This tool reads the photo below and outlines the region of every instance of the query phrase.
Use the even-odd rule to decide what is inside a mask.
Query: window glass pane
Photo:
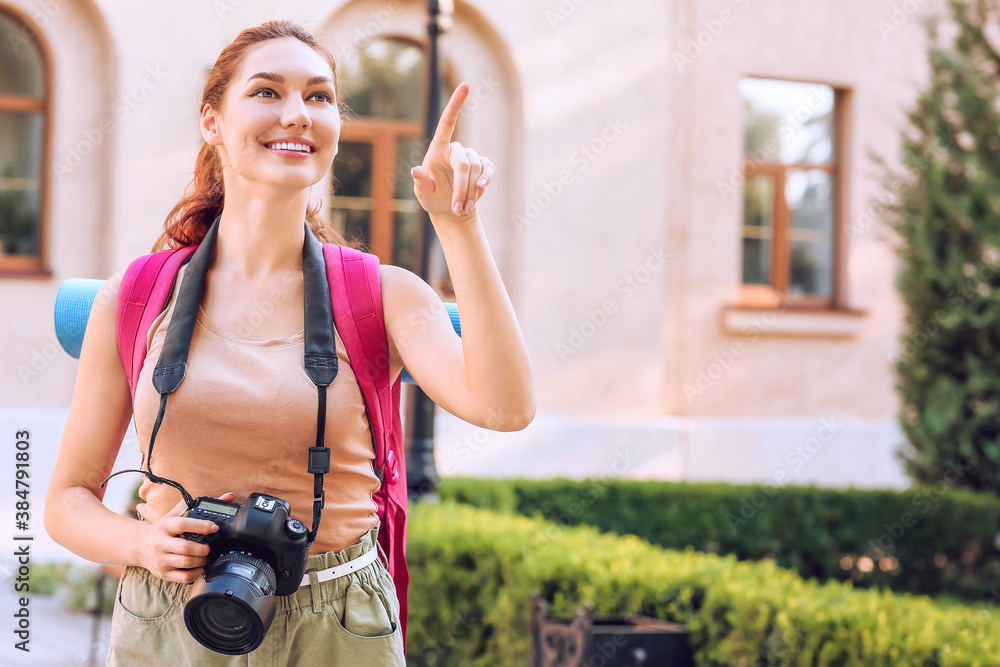
[[[340,64],[340,88],[345,103],[353,113],[362,116],[411,121],[421,121],[423,111],[424,61],[422,48],[414,44],[397,40],[376,39],[369,42],[362,48],[349,50],[343,54]]]
[[[423,217],[412,211],[395,211],[393,215],[394,225],[393,250],[393,264],[406,268],[411,271],[416,269],[417,259],[417,250],[416,244],[418,227]]]
[[[37,191],[13,190],[5,188],[3,184],[6,179],[0,179],[0,254],[9,255],[26,255],[33,256],[39,254],[38,241],[39,199]]]
[[[770,278],[772,226],[774,206],[774,181],[772,176],[754,176],[746,180],[744,210],[743,243],[743,284],[769,284]]]
[[[44,96],[44,75],[40,51],[30,33],[21,22],[14,19],[10,16],[0,12],[0,35],[4,35],[0,42],[0,94],[39,97]]]
[[[759,162],[827,164],[833,162],[833,126],[834,92],[831,87],[817,84],[746,78],[738,84],[744,105],[746,136],[745,150],[747,156]]]
[[[373,148],[371,144],[365,143],[345,142],[341,141],[339,145],[338,154],[334,161],[335,193],[345,197],[371,197],[372,170],[372,156]]]
[[[0,247],[1,254],[38,255],[40,160],[43,122],[41,114],[31,113],[0,112]]]
[[[0,176],[7,178],[29,179],[32,183],[25,183],[23,187],[37,188],[37,180],[40,174],[40,165],[43,119],[42,113],[0,112]]]
[[[791,223],[790,236],[790,295],[795,296],[808,295],[830,297],[832,292],[831,282],[833,254],[833,194],[834,180],[828,172],[817,170],[789,170],[786,175],[785,195]]]
[[[341,141],[339,145],[338,154],[334,161],[334,195],[332,205],[331,222],[336,229],[340,230],[348,241],[370,242],[372,163],[372,144]]]
[[[412,270],[417,270],[417,243],[419,227],[423,222],[422,210],[414,194],[410,168],[421,162],[424,152],[420,141],[415,138],[399,138],[397,142],[397,163],[394,198],[392,202],[394,231],[393,240],[393,264]]]
[[[334,228],[340,231],[349,243],[357,241],[366,244],[370,242],[370,221],[371,215],[370,210],[354,209],[334,209],[331,213],[331,223]]]
[[[398,163],[396,171],[395,188],[395,198],[400,199],[410,199],[415,201],[415,196],[413,190],[413,180],[410,172],[411,168],[418,165],[422,162],[425,152],[422,141],[416,138],[402,138],[397,141],[397,159]]]

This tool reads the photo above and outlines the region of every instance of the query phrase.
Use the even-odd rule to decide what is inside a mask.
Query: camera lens
[[[248,612],[237,603],[225,598],[215,597],[210,597],[196,607],[194,622],[205,630],[206,634],[217,638],[228,645],[239,646],[249,643],[253,627]]]
[[[215,598],[207,601],[199,610],[200,616],[209,632],[235,640],[246,634],[252,625],[244,609],[230,600],[223,598]]]
[[[242,552],[234,551],[222,555],[209,566],[203,579],[198,580],[184,611],[185,624],[192,635],[199,643],[216,652],[232,655],[241,655],[254,650],[261,644],[274,617],[276,602],[273,596],[275,585],[275,573],[266,561]]]

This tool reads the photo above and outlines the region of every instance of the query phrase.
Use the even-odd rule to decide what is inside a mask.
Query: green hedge
[[[689,625],[698,666],[796,665],[800,666],[986,666],[1000,663],[1000,620],[994,612],[955,606],[946,610],[926,598],[869,590],[853,590],[848,584],[810,582],[769,562],[750,563],[711,554],[663,550],[633,536],[614,536],[589,527],[563,528],[554,523],[448,503],[433,505],[424,503],[413,507],[409,535],[408,557],[411,573],[408,664],[494,667],[529,664],[529,602],[532,591],[539,591],[551,604],[550,614],[563,616],[590,600],[598,614],[641,613]]]
[[[634,534],[654,544],[672,549],[692,548],[750,560],[771,559],[809,579],[851,581],[856,587],[880,586],[920,594],[950,593],[966,599],[983,601],[1000,596],[1000,552],[997,547],[1000,524],[1000,499],[990,494],[975,493],[943,484],[923,490],[908,491],[833,489],[808,486],[775,486],[639,481],[608,479],[581,481],[561,479],[545,480],[446,478],[439,488],[440,497],[487,508],[511,511],[528,516],[539,515],[563,525],[589,525],[620,534]],[[858,565],[866,554],[874,566],[867,573]]]

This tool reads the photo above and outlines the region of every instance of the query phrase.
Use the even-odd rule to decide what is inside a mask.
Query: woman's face
[[[203,109],[201,128],[206,142],[217,147],[227,176],[227,187],[234,178],[297,190],[307,188],[325,178],[337,152],[341,124],[330,67],[324,58],[295,37],[267,40],[249,51],[226,93],[223,109],[220,114],[207,106]],[[281,148],[278,143],[299,144]]]

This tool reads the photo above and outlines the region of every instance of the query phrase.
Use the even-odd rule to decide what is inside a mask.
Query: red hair
[[[200,243],[217,216],[222,212],[225,196],[222,165],[216,149],[204,141],[197,156],[193,179],[164,222],[164,232],[153,245],[153,251],[192,245]],[[297,23],[286,20],[274,20],[253,28],[244,29],[222,52],[208,75],[204,88],[200,109],[204,110],[206,104],[216,111],[221,111],[226,92],[249,50],[256,45],[267,40],[288,37],[296,38],[312,48],[328,62],[334,75],[334,93],[339,97],[336,87],[336,59],[330,51],[318,43],[314,37]],[[345,244],[343,237],[331,227],[324,215],[322,202],[306,209],[306,220],[320,242]]]

